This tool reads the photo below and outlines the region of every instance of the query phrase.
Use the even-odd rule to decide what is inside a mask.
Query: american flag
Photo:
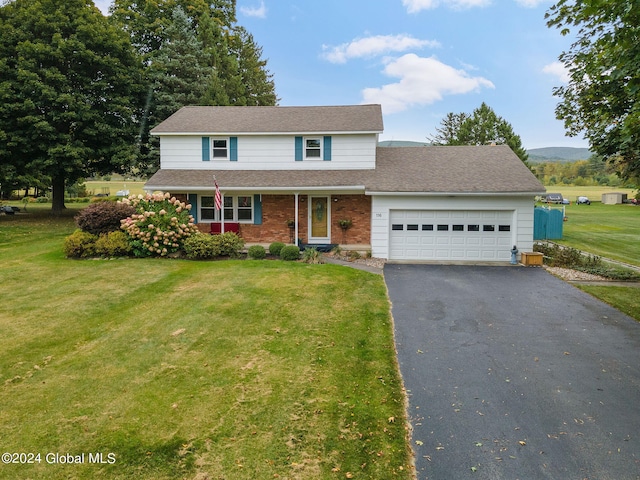
[[[215,192],[215,207],[217,211],[223,210],[222,209],[222,198],[220,190],[217,181],[214,176]]]

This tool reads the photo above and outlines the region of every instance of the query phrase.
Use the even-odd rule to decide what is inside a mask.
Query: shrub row
[[[67,237],[64,242],[63,249],[66,256],[71,258],[110,257],[115,257],[130,256],[132,249],[128,237],[123,231],[114,231],[97,235],[77,229],[73,234]]]
[[[239,256],[240,252],[244,246],[244,240],[232,232],[228,232],[221,234],[213,235],[197,232],[185,240],[183,247],[187,258],[192,259],[211,259],[224,256],[234,258]]]

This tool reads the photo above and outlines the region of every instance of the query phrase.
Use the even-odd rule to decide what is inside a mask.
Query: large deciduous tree
[[[112,25],[89,0],[16,0],[0,7],[0,162],[14,166],[17,173],[51,177],[53,193],[53,211],[64,209],[64,184],[89,175],[123,170],[133,161],[142,74],[141,64],[126,34]]]
[[[638,128],[640,120],[640,3],[635,0],[614,1],[602,0],[588,0],[576,2],[560,0],[546,14],[549,27],[558,27],[563,35],[574,33],[576,39],[568,51],[562,53],[559,58],[569,72],[570,79],[567,85],[555,88],[554,94],[562,99],[556,109],[556,116],[564,122],[568,136],[574,136],[583,133],[590,143],[592,151],[618,164],[620,174],[626,178],[640,178],[640,137]]]
[[[430,140],[437,145],[470,145],[507,144],[526,165],[528,155],[522,144],[520,136],[514,133],[512,125],[498,115],[487,105],[483,102],[480,107],[474,110],[471,114],[461,113],[457,114],[449,113],[442,122],[440,127],[436,128],[437,134]]]

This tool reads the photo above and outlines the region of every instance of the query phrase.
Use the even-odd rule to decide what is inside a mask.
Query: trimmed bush
[[[198,232],[185,240],[183,244],[183,248],[187,257],[187,258],[196,260],[211,259],[220,256],[219,242],[211,235]]]
[[[133,195],[127,199],[123,199],[121,203],[133,206],[137,212],[122,221],[122,229],[125,230],[130,239],[134,254],[139,257],[152,256],[166,256],[176,252],[181,249],[184,241],[198,231],[193,218],[189,213],[191,206],[183,203],[168,194],[157,193],[137,196]]]
[[[264,259],[266,256],[266,252],[265,248],[260,245],[254,245],[248,248],[248,255],[250,258],[257,259]]]
[[[300,250],[298,246],[294,245],[285,245],[280,251],[280,258],[283,260],[292,261],[299,260],[300,256]]]
[[[280,255],[280,252],[285,245],[284,243],[280,242],[274,242],[269,245],[269,251],[271,255],[278,256]]]
[[[244,240],[232,232],[228,232],[218,235],[211,235],[198,232],[185,240],[183,246],[187,258],[192,259],[211,259],[222,256],[237,257],[244,246]]]
[[[95,250],[97,255],[108,257],[116,257],[129,256],[132,251],[128,236],[123,231],[114,231],[106,234],[101,234],[95,243]]]
[[[244,240],[235,233],[233,232],[226,232],[222,234],[213,235],[214,239],[218,242],[221,256],[228,256],[232,258],[238,257],[241,251],[244,247]]]
[[[82,230],[90,233],[94,235],[106,234],[110,232],[121,230],[121,221],[135,213],[135,209],[131,206],[126,204],[106,201],[90,204],[76,215],[75,220],[78,227]]]
[[[64,239],[63,249],[66,256],[70,258],[86,258],[95,256],[96,252],[96,242],[99,238],[97,236],[90,233],[79,230],[77,230],[72,234]]]

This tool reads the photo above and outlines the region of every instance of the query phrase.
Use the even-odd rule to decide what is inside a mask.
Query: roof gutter
[[[547,192],[543,190],[538,191],[516,192],[399,192],[377,191],[366,190],[364,195],[377,196],[415,196],[436,197],[440,197],[444,196],[449,197],[468,197],[485,196],[489,195],[494,196],[533,196],[545,194]]]
[[[288,193],[315,192],[326,192],[361,193],[365,191],[365,185],[343,186],[307,186],[275,187],[254,186],[238,187],[226,187],[222,185],[219,187],[221,192],[266,192],[275,193],[284,192]],[[147,192],[158,191],[174,191],[178,192],[185,191],[196,193],[203,192],[211,192],[215,190],[215,186],[194,186],[146,185],[142,188]]]

